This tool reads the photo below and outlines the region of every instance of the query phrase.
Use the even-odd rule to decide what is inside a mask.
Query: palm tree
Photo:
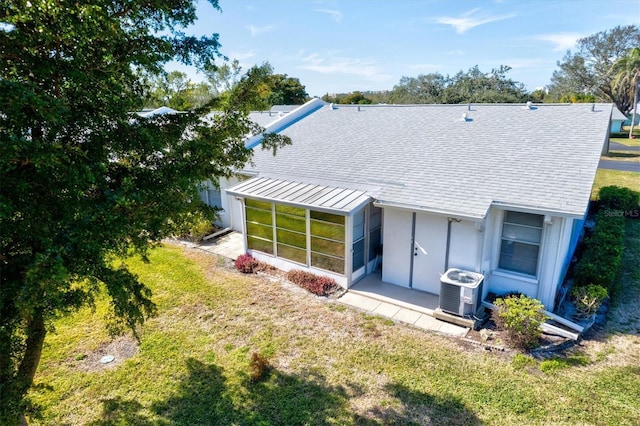
[[[631,83],[630,87],[633,92],[633,111],[630,130],[629,134],[629,138],[632,138],[635,124],[640,86],[640,47],[633,47],[627,56],[621,58],[615,62],[611,69],[611,70],[617,74],[613,82],[617,84],[624,82],[625,80]]]

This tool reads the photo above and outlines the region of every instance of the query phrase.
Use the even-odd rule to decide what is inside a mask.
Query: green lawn
[[[111,344],[103,329],[101,317],[105,310],[99,303],[95,312],[88,309],[57,322],[57,333],[48,335],[34,390],[29,394],[35,408],[29,424],[64,425],[367,425],[400,424],[469,425],[560,424],[637,425],[640,412],[640,335],[619,335],[625,345],[601,338],[596,347],[579,345],[567,360],[541,363],[529,357],[502,352],[488,352],[476,346],[365,315],[332,301],[324,301],[265,278],[242,275],[226,266],[218,258],[193,250],[169,246],[151,252],[151,264],[132,260],[131,267],[153,291],[159,314],[142,329],[140,347],[131,358],[102,367],[95,361],[107,352],[126,353],[126,339]],[[251,383],[249,360],[255,351],[269,357],[271,366],[263,381]]]
[[[640,186],[640,173],[634,172],[603,169],[598,169],[596,175],[592,191],[591,198],[595,200],[599,191],[603,187],[613,185],[627,187],[637,191]]]

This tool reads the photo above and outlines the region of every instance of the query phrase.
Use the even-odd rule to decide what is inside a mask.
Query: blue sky
[[[356,91],[392,89],[402,77],[436,72],[451,75],[478,65],[483,73],[504,64],[512,67],[508,77],[526,84],[528,91],[544,86],[568,49],[574,49],[576,39],[618,26],[640,23],[640,0],[497,0],[493,1],[437,0],[218,0],[223,13],[215,11],[207,1],[201,0],[198,7],[198,22],[186,32],[198,35],[216,33],[220,35],[221,53],[232,59],[238,59],[245,70],[254,65],[268,61],[277,73],[299,78],[310,96]],[[186,71],[194,81],[201,78],[194,71],[170,65],[170,68]]]

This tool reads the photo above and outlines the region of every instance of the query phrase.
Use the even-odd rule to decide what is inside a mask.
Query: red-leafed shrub
[[[260,263],[257,259],[253,258],[250,254],[246,253],[241,255],[235,260],[234,264],[236,268],[241,272],[247,274],[251,274],[257,271],[259,267]]]
[[[252,355],[250,363],[250,379],[252,383],[256,383],[264,378],[266,372],[269,370],[270,366],[268,358],[260,353],[254,352]]]
[[[335,280],[329,277],[316,275],[302,270],[292,270],[287,273],[287,279],[300,287],[305,289],[318,296],[327,296],[333,293],[339,289],[339,287]]]

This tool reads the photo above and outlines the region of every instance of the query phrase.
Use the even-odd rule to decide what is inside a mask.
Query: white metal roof
[[[284,180],[261,177],[255,177],[226,190],[228,194],[303,207],[315,210],[337,213],[348,214],[367,204],[371,201],[371,197],[363,191],[324,185],[309,184],[290,180]]]

